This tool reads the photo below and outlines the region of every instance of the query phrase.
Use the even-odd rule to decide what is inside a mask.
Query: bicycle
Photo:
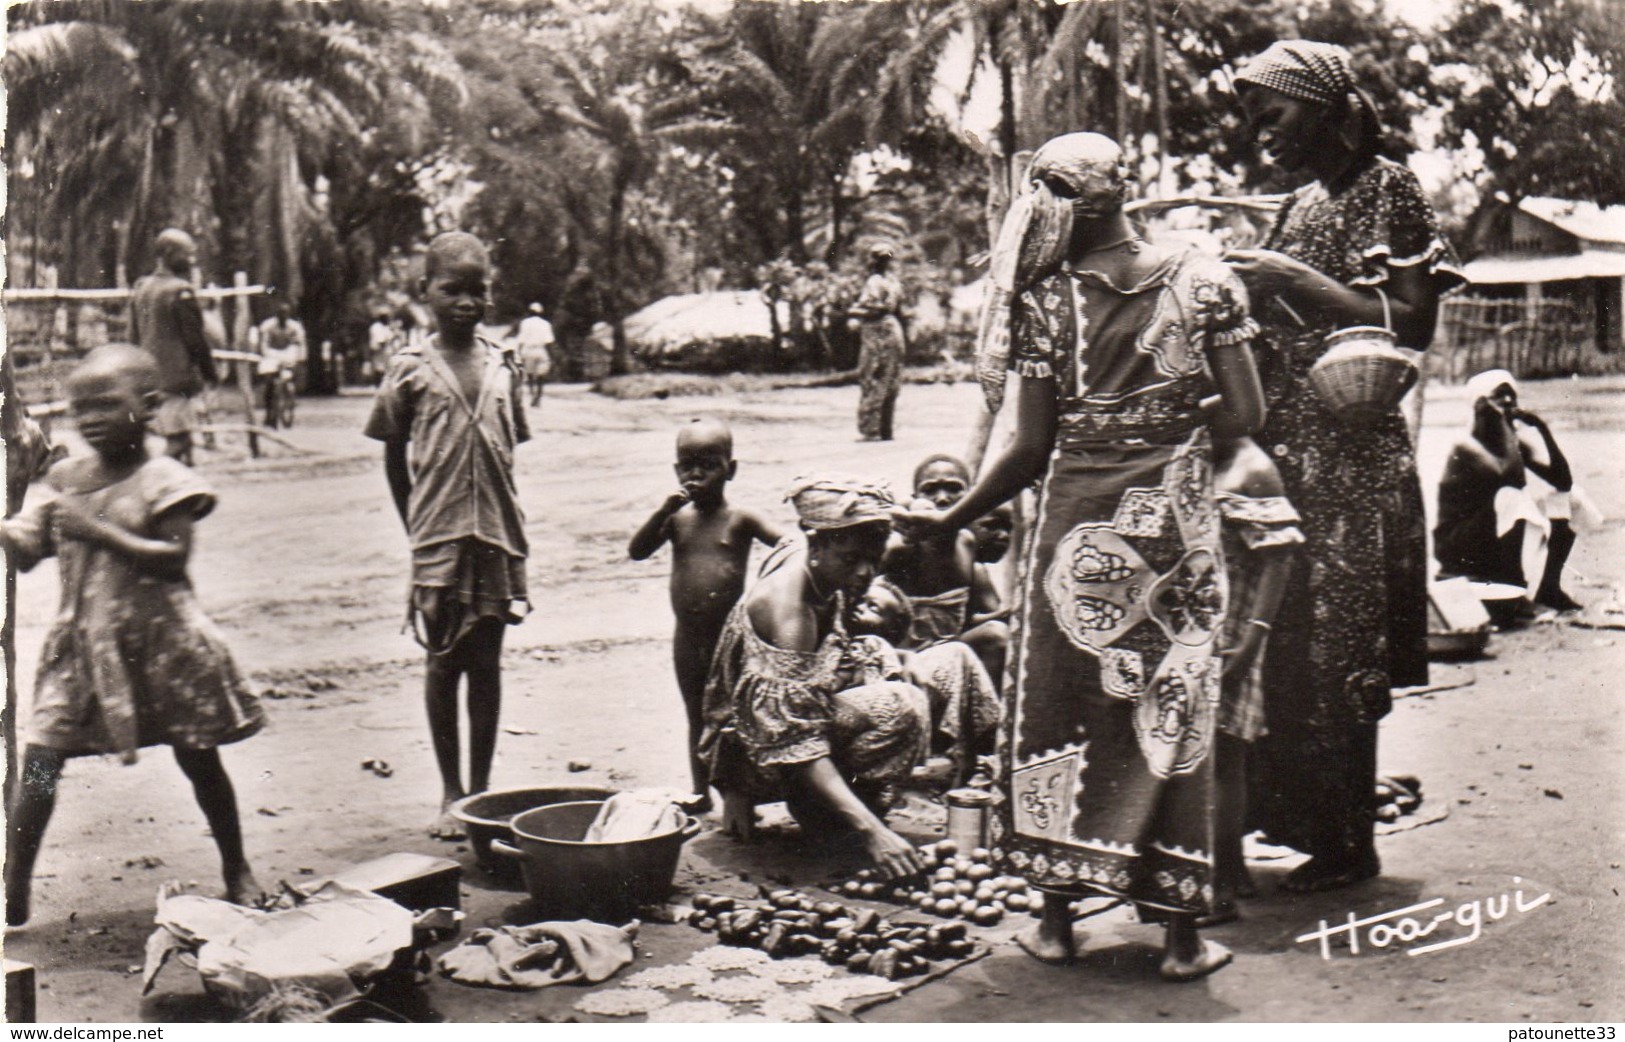
[[[281,366],[267,385],[265,406],[266,416],[266,427],[271,429],[293,427],[296,403],[295,380],[292,368],[288,366]]]

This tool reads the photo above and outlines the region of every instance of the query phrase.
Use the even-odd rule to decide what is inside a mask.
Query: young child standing
[[[697,805],[701,811],[710,809],[708,770],[695,751],[703,726],[704,693],[713,655],[727,617],[743,593],[752,540],[771,546],[782,538],[782,529],[753,511],[732,506],[726,499],[726,484],[738,474],[731,431],[721,420],[697,419],[680,429],[677,437],[675,471],[681,487],[664,501],[632,537],[627,551],[633,560],[644,561],[669,540],[673,548],[670,596],[676,622],[673,645],[675,671],[689,721],[688,748],[694,792],[702,798]]]
[[[437,334],[394,353],[364,433],[383,442],[386,478],[412,547],[412,583],[407,619],[427,653],[425,698],[432,743],[442,783],[441,811],[429,831],[433,838],[463,839],[464,830],[448,810],[453,801],[489,788],[501,700],[500,657],[505,626],[519,622],[529,610],[525,573],[527,543],[512,470],[515,445],[530,438],[522,403],[522,376],[509,355],[474,332],[485,313],[489,287],[489,255],[479,240],[465,232],[448,232],[436,237],[429,246],[421,289],[437,326]],[[469,786],[462,785],[457,689],[466,675],[469,725]]]
[[[119,343],[93,350],[71,376],[67,387],[71,416],[92,453],[54,465],[45,480],[57,496],[0,525],[0,544],[27,569],[49,555],[59,559],[62,596],[59,614],[48,634],[36,685],[28,745],[9,816],[5,873],[7,925],[21,925],[29,919],[32,872],[54,805],[64,762],[72,756],[118,752],[132,764],[140,747],[167,743],[190,782],[219,849],[228,899],[242,904],[261,895],[244,854],[234,789],[217,748],[250,736],[263,728],[263,710],[243,682],[221,635],[196,602],[187,574],[194,524],[213,510],[215,495],[193,471],[169,456],[149,457],[144,446],[144,428],[161,395],[159,367],[147,352]]]
[[[1296,548],[1304,542],[1296,511],[1286,497],[1284,483],[1273,461],[1251,438],[1214,438],[1215,491],[1221,516],[1221,538],[1226,559],[1230,598],[1224,629],[1224,667],[1218,721],[1215,770],[1217,775],[1213,923],[1236,919],[1236,898],[1253,896],[1254,890],[1241,850],[1245,832],[1247,755],[1251,743],[1264,733],[1262,668],[1268,635],[1283,594]]]

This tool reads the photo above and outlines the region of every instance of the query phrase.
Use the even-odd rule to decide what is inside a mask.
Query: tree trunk
[[[1115,139],[1127,154],[1131,151],[1128,136],[1128,100],[1126,92],[1126,78],[1125,29],[1124,7],[1127,0],[1116,0],[1112,6],[1113,19],[1112,52]]]
[[[844,182],[844,171],[839,171],[832,176],[830,184],[831,232],[830,241],[825,254],[825,260],[832,268],[836,265],[840,256],[846,200],[842,189]]]
[[[1176,190],[1168,159],[1168,87],[1164,44],[1158,13],[1157,0],[1145,0],[1146,29],[1153,77],[1153,101],[1157,147],[1157,193],[1159,197],[1168,197]]]
[[[627,187],[618,176],[611,195],[608,223],[608,248],[606,263],[604,298],[611,325],[613,346],[611,365],[611,375],[625,375],[631,371],[630,347],[626,336],[622,311],[621,274],[622,242],[625,196]]]
[[[785,213],[786,225],[785,229],[787,253],[796,264],[804,266],[808,260],[805,241],[805,221],[801,188],[800,183],[793,183],[788,186],[788,192],[785,201]]]

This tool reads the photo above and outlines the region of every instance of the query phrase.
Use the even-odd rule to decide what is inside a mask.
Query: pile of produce
[[[836,902],[818,902],[793,889],[764,890],[761,901],[752,901],[704,893],[694,896],[690,924],[715,933],[724,945],[759,949],[773,958],[816,955],[831,965],[895,980],[927,973],[934,959],[962,959],[975,951],[963,923],[928,925],[891,922],[873,910],[855,910]]]
[[[980,926],[997,925],[1007,913],[1030,911],[1037,916],[1042,908],[1042,894],[1030,888],[1022,877],[997,874],[988,851],[980,847],[961,854],[953,840],[944,840],[919,848],[926,866],[923,875],[892,881],[880,881],[872,870],[861,870],[851,879],[836,885],[836,890],[843,895],[904,904],[944,918],[962,918]]]

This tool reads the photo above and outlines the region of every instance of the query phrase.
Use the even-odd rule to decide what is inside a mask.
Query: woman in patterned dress
[[[863,441],[892,440],[894,416],[905,350],[905,338],[900,315],[903,293],[902,284],[889,272],[895,253],[889,244],[877,244],[870,249],[870,272],[858,300],[851,309],[852,319],[860,324],[859,374],[861,386],[858,423]]]
[[[995,295],[984,318],[978,366],[997,409],[1007,368],[1017,373],[1015,438],[965,497],[943,514],[912,513],[900,522],[923,529],[964,527],[1042,477],[1038,508],[1025,552],[1022,605],[1013,646],[1013,698],[1002,733],[1003,805],[993,845],[997,857],[1047,892],[1042,922],[1018,940],[1037,959],[1061,962],[1076,954],[1067,903],[1081,892],[1124,896],[1166,920],[1164,978],[1194,980],[1228,963],[1230,953],[1196,934],[1196,919],[1211,910],[1215,786],[1211,750],[1220,691],[1219,632],[1224,615],[1225,583],[1210,459],[1208,397],[1217,384],[1228,421],[1240,432],[1262,420],[1262,397],[1247,344],[1253,330],[1242,285],[1215,259],[1143,243],[1122,214],[1128,178],[1117,144],[1097,134],[1070,134],[1051,140],[1034,156],[1029,189],[1012,205],[992,261]]]
[[[891,793],[927,755],[930,713],[925,694],[912,684],[852,674],[845,606],[863,596],[876,574],[890,531],[889,509],[895,502],[885,489],[860,481],[820,479],[797,482],[790,495],[806,538],[782,542],[763,563],[757,582],[731,613],[718,642],[704,699],[705,724],[698,748],[724,801],[724,829],[743,839],[750,839],[754,804],[782,799],[808,833],[845,829],[857,834],[881,873],[890,879],[918,872],[923,864],[915,847],[886,827],[883,818]]]
[[[1225,258],[1247,286],[1266,334],[1259,362],[1270,419],[1256,440],[1275,459],[1307,540],[1289,581],[1265,666],[1267,733],[1255,747],[1254,823],[1273,840],[1312,855],[1282,884],[1291,891],[1324,891],[1373,877],[1381,870],[1373,843],[1377,724],[1391,706],[1391,688],[1426,682],[1427,553],[1423,505],[1411,439],[1397,408],[1363,426],[1343,423],[1321,401],[1307,379],[1329,330],[1390,322],[1401,345],[1422,350],[1431,342],[1439,296],[1462,281],[1420,186],[1409,169],[1377,155],[1380,133],[1374,109],[1355,85],[1347,53],[1336,45],[1284,40],[1257,56],[1237,75],[1240,102],[1261,146],[1285,169],[1315,177],[1289,198],[1261,249],[1234,250]]]

